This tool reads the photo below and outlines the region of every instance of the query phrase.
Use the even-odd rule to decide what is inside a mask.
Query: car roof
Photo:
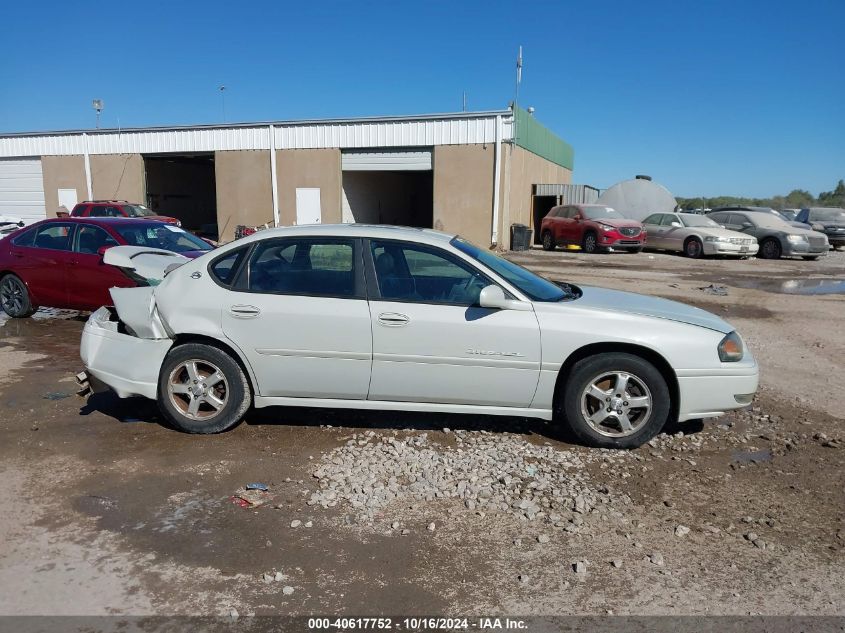
[[[340,224],[316,224],[279,227],[260,230],[253,234],[232,242],[238,244],[260,240],[273,237],[314,236],[327,237],[348,237],[403,240],[434,245],[442,245],[453,239],[456,235],[429,229],[389,225],[383,225],[348,223]]]
[[[65,222],[85,224],[121,225],[144,224],[158,224],[163,225],[167,223],[159,220],[151,219],[149,216],[144,218],[120,217],[102,217],[72,216],[65,216],[67,217],[48,218],[36,224],[48,222]]]

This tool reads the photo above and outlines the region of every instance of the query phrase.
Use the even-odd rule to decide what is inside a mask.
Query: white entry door
[[[321,211],[320,188],[296,188],[296,225],[321,224]]]
[[[71,212],[78,202],[77,189],[57,189],[58,199],[58,204],[60,209],[65,210],[69,213]]]

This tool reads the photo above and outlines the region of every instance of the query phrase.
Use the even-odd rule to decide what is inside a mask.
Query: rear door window
[[[73,226],[69,224],[59,223],[42,225],[37,231],[33,245],[37,248],[41,248],[53,250],[71,250],[70,238],[73,230]]]
[[[252,292],[345,298],[355,298],[362,295],[356,289],[356,260],[353,240],[338,238],[287,238],[264,240],[256,246],[250,258],[248,276],[247,290]]]
[[[213,278],[222,285],[227,286],[231,285],[243,259],[249,247],[243,247],[232,251],[216,259],[210,264],[209,269]]]
[[[17,236],[12,240],[14,245],[19,246],[29,247],[33,246],[37,230],[38,229],[34,228],[26,231]]]

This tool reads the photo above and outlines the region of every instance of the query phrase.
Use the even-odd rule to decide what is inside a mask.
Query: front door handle
[[[387,313],[382,313],[377,317],[380,324],[390,327],[400,327],[408,324],[410,320],[408,316],[400,313],[386,312]]]
[[[257,307],[249,305],[232,305],[229,310],[231,315],[237,318],[254,318],[260,315],[260,309]]]

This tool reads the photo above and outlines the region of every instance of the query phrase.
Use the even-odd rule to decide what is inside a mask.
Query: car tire
[[[597,253],[599,250],[597,237],[596,233],[592,231],[588,231],[584,236],[582,242],[582,248],[583,252],[590,254]]]
[[[183,432],[197,434],[210,434],[219,433],[235,427],[241,422],[251,403],[251,390],[244,371],[237,361],[220,348],[205,344],[187,343],[173,348],[166,356],[160,372],[157,399],[160,411],[173,427]]]
[[[703,246],[702,241],[695,237],[691,237],[686,240],[684,244],[684,253],[686,257],[694,259],[702,258],[703,254]]]
[[[760,244],[758,256],[763,259],[780,259],[782,255],[782,249],[779,239],[769,237],[763,240],[761,244]]]
[[[819,259],[819,256],[805,256],[801,259],[803,259],[807,261],[815,261]]]
[[[622,449],[637,448],[657,435],[665,425],[671,409],[671,396],[666,380],[656,367],[641,357],[625,353],[601,353],[578,361],[572,368],[561,394],[563,401],[555,408],[562,414],[571,432],[579,442],[592,447]],[[618,395],[608,390],[618,387],[617,381],[620,376],[626,377],[625,386]],[[644,404],[648,402],[648,407],[633,407],[634,399]],[[603,392],[604,403],[596,396],[597,392]],[[621,419],[626,420],[631,429],[625,428]],[[615,411],[607,411],[608,407],[619,406]],[[616,411],[623,411],[623,416],[618,415]]]
[[[556,244],[553,235],[551,231],[544,231],[542,235],[542,244],[543,250],[550,251],[555,250]]]
[[[38,306],[33,305],[29,292],[24,282],[15,274],[9,273],[0,278],[0,305],[5,313],[12,318],[26,318],[37,312]]]

